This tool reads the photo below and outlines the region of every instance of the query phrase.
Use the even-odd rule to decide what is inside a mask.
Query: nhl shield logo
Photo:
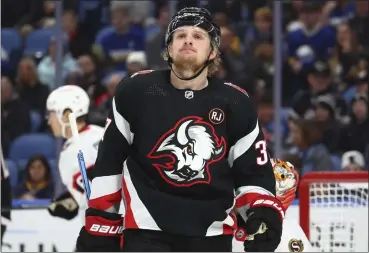
[[[188,99],[192,99],[194,96],[194,92],[190,90],[189,91],[185,91],[185,98]]]

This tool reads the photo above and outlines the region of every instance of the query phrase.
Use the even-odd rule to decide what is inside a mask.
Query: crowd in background
[[[283,12],[282,85],[282,123],[283,157],[295,165],[301,175],[314,171],[333,171],[343,170],[356,171],[368,169],[369,149],[368,85],[369,81],[369,6],[366,0],[309,1],[282,1]],[[169,67],[161,54],[164,48],[164,39],[166,28],[170,20],[168,1],[161,0],[143,1],[69,0],[63,2],[62,27],[64,34],[62,41],[62,84],[74,84],[83,87],[91,97],[90,124],[104,125],[116,86],[123,77],[144,69],[160,69]],[[12,145],[20,136],[32,133],[50,133],[45,117],[47,96],[57,85],[55,68],[57,52],[55,34],[48,37],[44,48],[40,47],[43,36],[37,37],[37,50],[31,46],[30,38],[42,30],[54,29],[56,24],[55,13],[56,1],[45,0],[3,0],[1,4],[2,17],[1,80],[1,143],[5,158],[11,162]],[[253,100],[258,109],[260,123],[273,154],[274,133],[273,79],[274,73],[273,2],[266,0],[251,1],[241,0],[227,0],[211,1],[183,0],[176,3],[176,10],[186,6],[202,6],[210,10],[221,27],[221,38],[220,49],[222,62],[215,76],[231,82],[245,89]],[[17,164],[17,180],[13,180],[14,197],[24,199],[53,198],[55,178],[51,174],[55,164],[42,154],[36,154]],[[3,44],[5,29],[14,29],[22,40],[22,46],[18,48]]]

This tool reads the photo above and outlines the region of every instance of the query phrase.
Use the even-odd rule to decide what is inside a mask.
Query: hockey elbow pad
[[[275,197],[263,195],[262,197],[251,202],[250,208],[246,212],[246,218],[245,228],[247,236],[244,242],[244,248],[246,252],[274,252],[278,246],[281,240],[282,232],[282,226],[285,213],[282,203]]]
[[[76,248],[77,252],[98,252],[96,251],[105,252],[119,252],[121,248],[121,241],[123,230],[123,218],[120,214],[114,213],[110,213],[96,209],[88,208],[86,211],[86,221],[85,226],[81,229],[78,237],[77,242]]]
[[[48,212],[53,216],[59,217],[68,220],[70,220],[77,216],[79,208],[79,205],[70,193],[71,192],[66,192],[60,196],[55,200],[48,206]]]

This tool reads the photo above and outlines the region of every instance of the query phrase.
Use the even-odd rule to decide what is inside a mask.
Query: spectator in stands
[[[327,148],[322,143],[322,124],[314,120],[293,120],[289,122],[289,126],[291,137],[292,144],[296,146],[301,155],[302,162],[301,175],[309,172],[316,171],[328,171],[333,170],[334,167],[333,162]]]
[[[321,22],[324,24],[332,25],[333,26],[337,26],[347,22],[351,18],[355,15],[355,7],[353,1],[349,0],[337,0],[335,1],[326,1],[323,7],[322,11]]]
[[[38,75],[41,82],[46,85],[52,90],[52,89],[56,88],[55,78],[56,70],[55,66],[56,48],[56,38],[52,37],[50,41],[49,49],[48,54],[42,59],[37,68]],[[63,42],[62,40],[63,45],[62,66],[62,74],[64,79],[68,75],[71,70],[78,68],[78,64],[76,60],[72,56],[69,51],[67,38],[63,37]]]
[[[228,73],[227,80],[236,84],[242,87],[245,84],[243,84],[247,78],[245,57],[242,53],[241,42],[239,38],[233,32],[228,26],[221,27],[220,51],[220,55],[224,66]]]
[[[167,5],[163,5],[159,8],[156,23],[157,29],[154,30],[156,31],[149,34],[146,40],[146,51],[148,66],[151,69],[163,69],[168,67],[167,62],[160,56],[163,54],[164,46],[163,38],[165,37],[166,30],[169,23],[169,11]]]
[[[107,95],[107,91],[106,87],[102,83],[102,75],[101,71],[97,66],[95,58],[92,55],[87,54],[79,56],[78,60],[82,76],[81,81],[74,83],[68,83],[71,84],[78,85],[84,89],[89,95],[91,100],[91,105],[94,107],[98,107],[106,99]]]
[[[132,18],[132,23],[140,27],[145,27],[147,19],[150,17],[152,8],[153,8],[153,1],[143,0],[139,1],[123,1],[130,4],[130,14]],[[116,0],[111,2],[119,2],[119,5],[122,1],[120,0]]]
[[[107,31],[101,39],[97,42],[101,48],[100,52],[98,52],[107,62],[111,61],[113,69],[117,70],[126,71],[126,61],[128,54],[132,51],[136,51],[145,50],[145,36],[143,30],[132,25],[130,14],[130,6],[123,1],[119,1],[117,2],[112,2],[111,9],[111,22],[114,29]]]
[[[44,0],[43,3],[43,7],[41,13],[37,13],[35,16],[36,20],[35,25],[37,28],[45,28],[52,27],[56,24],[55,11],[55,1],[50,1]]]
[[[104,126],[106,121],[107,116],[108,118],[108,113],[111,108],[112,104],[112,100],[114,96],[116,87],[122,79],[124,77],[120,74],[112,74],[110,77],[109,75],[106,85],[108,89],[108,95],[105,99],[98,107],[91,110],[90,109],[89,118],[89,122],[93,124]]]
[[[351,104],[351,121],[349,125],[342,129],[341,138],[341,143],[340,148],[341,146],[342,151],[356,150],[364,154],[369,143],[369,130],[368,132],[369,127],[368,106],[368,98],[367,94],[356,94]]]
[[[357,0],[353,2],[355,2],[355,10],[356,14],[350,21],[350,25],[357,35],[359,43],[360,44],[364,47],[367,52],[369,51],[369,25],[368,27],[369,21],[369,5],[367,1],[363,1]]]
[[[328,149],[332,153],[339,153],[339,145],[341,125],[337,119],[336,110],[336,104],[334,97],[329,95],[321,95],[317,97],[315,105],[315,120],[322,122],[324,126],[322,138],[322,142]]]
[[[248,63],[248,73],[254,80],[254,85],[253,92],[254,96],[259,97],[263,96],[264,93],[272,91],[273,87],[274,65],[274,61],[273,44],[268,42],[263,42],[265,43],[261,43],[255,47],[252,55],[250,55],[250,60]]]
[[[16,82],[16,87],[19,93],[20,97],[27,105],[29,109],[35,111],[43,116],[45,115],[46,105],[46,100],[48,96],[49,92],[49,86],[44,85],[40,82],[38,77],[36,64],[33,58],[27,57],[23,57],[19,63],[18,68]]]
[[[329,95],[335,98],[336,109],[337,111],[336,113],[342,117],[347,116],[347,106],[345,102],[342,98],[336,98],[336,93],[335,86],[332,81],[331,72],[330,68],[327,62],[321,61],[316,61],[313,65],[308,73],[307,79],[309,84],[309,90],[301,90],[295,95],[293,99],[292,106],[291,117],[296,119],[301,118],[306,119],[310,119],[315,117],[314,112],[314,104],[318,96],[323,95]]]
[[[131,75],[138,71],[147,69],[147,60],[145,51],[134,51],[130,53],[129,54],[126,61],[127,67],[127,75]]]
[[[336,76],[337,80],[343,83],[341,90],[346,89],[350,85],[352,68],[358,63],[360,54],[362,50],[362,48],[358,43],[356,36],[349,26],[346,24],[341,24],[337,29],[337,36],[335,48],[333,57],[331,58],[330,63],[334,72],[333,74]]]
[[[347,171],[361,171],[365,169],[365,162],[363,154],[355,150],[345,152],[342,156],[342,165],[341,163],[342,170]]]
[[[364,65],[362,69],[359,69],[358,73],[357,74],[355,79],[354,77],[354,82],[356,90],[356,93],[368,94],[369,97],[369,66],[368,62],[364,62],[363,60],[363,65]]]
[[[68,41],[70,52],[73,57],[73,58],[77,58],[82,55],[91,53],[92,42],[89,39],[86,34],[84,34],[79,23],[78,17],[74,10],[66,10],[63,14],[63,18],[62,22],[63,30],[67,35],[68,37]]]
[[[30,111],[26,103],[25,104],[19,95],[15,90],[9,78],[5,77],[2,77],[1,82],[1,142],[3,149],[4,156],[7,157],[9,150],[11,144],[13,140],[21,135],[29,132],[31,128]]]
[[[271,8],[265,6],[256,10],[254,14],[254,20],[253,25],[249,28],[244,36],[244,40],[246,51],[248,52],[247,55],[251,55],[254,51],[257,45],[261,43],[268,43],[272,42],[273,38],[272,27],[273,17]]]
[[[272,92],[267,92],[261,99],[258,103],[258,107],[257,109],[258,113],[258,117],[260,126],[263,131],[265,138],[267,142],[270,153],[274,153],[272,151],[273,144],[275,139],[274,124],[275,111],[274,108]],[[281,136],[285,136],[287,130],[287,126],[283,119],[281,119],[282,123]]]
[[[52,177],[51,169],[50,165],[45,157],[41,155],[37,155],[30,158],[28,162],[24,171],[25,177],[24,181],[14,188],[14,197],[20,199],[28,200],[39,199],[49,199],[53,198],[54,193],[54,189]]]
[[[299,16],[299,23],[291,28],[287,33],[286,37],[286,41],[288,48],[288,54],[291,67],[295,74],[299,74],[304,67],[311,64],[310,60],[306,62],[298,56],[303,48],[309,47],[316,59],[324,60],[328,60],[331,55],[335,42],[335,32],[331,27],[322,25],[320,23],[320,19],[322,3],[315,1],[304,1],[303,5],[300,9]]]
[[[356,92],[359,93],[368,94],[369,97],[369,75],[368,71],[363,70],[359,72],[355,83],[356,87]]]

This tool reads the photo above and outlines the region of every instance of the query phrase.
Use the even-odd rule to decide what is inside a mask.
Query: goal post
[[[316,252],[368,252],[368,172],[342,172],[314,172],[305,174],[301,179],[299,187],[299,217],[301,226]]]

